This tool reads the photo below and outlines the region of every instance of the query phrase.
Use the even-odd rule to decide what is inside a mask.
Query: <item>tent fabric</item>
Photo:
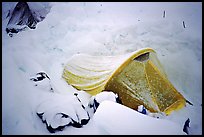
[[[157,56],[155,51],[151,48],[144,48],[128,54],[123,55],[113,56],[94,56],[83,54],[79,54],[75,55],[69,59],[63,71],[62,77],[66,80],[66,82],[74,87],[79,90],[83,90],[87,92],[92,95],[95,95],[103,91],[111,91],[118,94],[120,99],[124,105],[136,110],[137,110],[138,106],[143,105],[151,112],[165,112],[168,116],[172,111],[180,109],[185,106],[185,99],[175,88],[168,79],[167,75],[164,70]]]

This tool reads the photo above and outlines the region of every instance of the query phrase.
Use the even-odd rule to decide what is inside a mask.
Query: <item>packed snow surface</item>
[[[29,6],[34,10],[41,9],[37,6],[46,6],[51,5],[51,8],[45,19],[37,24],[36,29],[27,29],[18,33],[12,37],[8,36],[5,30],[9,19],[7,15],[14,9],[16,2],[3,2],[2,5],[2,134],[6,135],[11,134],[51,134],[36,113],[36,109],[38,105],[52,97],[54,102],[49,105],[65,105],[67,101],[62,101],[63,99],[70,98],[68,106],[71,112],[78,108],[73,108],[75,100],[73,97],[75,92],[86,107],[91,97],[91,96],[83,91],[78,91],[66,83],[62,77],[62,73],[64,66],[70,57],[79,53],[102,56],[122,55],[133,52],[140,48],[151,47],[156,51],[159,59],[164,67],[169,79],[175,87],[192,105],[186,104],[186,107],[167,116],[161,116],[158,121],[165,120],[164,125],[154,122],[160,114],[153,114],[152,117],[137,113],[122,106],[114,108],[115,104],[112,103],[106,104],[99,108],[87,124],[80,128],[68,126],[63,130],[52,134],[100,134],[146,134],[150,133],[148,127],[154,125],[153,129],[166,128],[159,133],[164,134],[180,134],[186,120],[190,118],[190,125],[189,134],[194,134],[198,135],[202,134],[202,2],[151,2],[147,3],[137,2],[128,2],[124,3],[120,2],[80,2],[74,3],[65,2],[44,4],[29,2]],[[32,76],[41,71],[46,72],[50,79],[54,92],[52,93],[43,86],[36,86],[30,79]],[[122,132],[126,125],[129,127],[128,132]],[[116,131],[117,129],[109,125],[115,125],[121,131]],[[137,117],[141,117],[139,123],[136,123]],[[144,129],[137,132],[136,127]],[[120,112],[120,115],[115,114],[114,110]],[[143,116],[145,121],[145,127],[142,122]],[[169,127],[168,124],[180,128]],[[67,108],[63,106],[58,109]],[[156,133],[151,129],[153,134]]]
[[[155,134],[160,135],[184,135],[186,134],[182,131],[182,127],[175,123],[168,120],[155,118],[142,114],[127,107],[111,101],[105,101],[100,104],[93,118],[98,127],[104,129],[108,134],[117,135],[131,135],[138,134],[155,135]]]

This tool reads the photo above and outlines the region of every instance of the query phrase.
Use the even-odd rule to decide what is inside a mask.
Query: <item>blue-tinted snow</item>
[[[29,78],[40,71],[45,71],[51,79],[52,84],[56,92],[68,96],[72,96],[77,91],[81,100],[86,106],[91,96],[82,91],[78,91],[69,85],[61,78],[63,67],[69,57],[78,53],[87,53],[93,55],[119,55],[131,52],[144,47],[151,47],[155,49],[160,60],[164,67],[169,79],[178,91],[180,91],[194,106],[188,105],[183,109],[165,118],[180,125],[182,127],[187,119],[190,118],[190,134],[202,134],[202,43],[202,3],[198,2],[179,2],[174,3],[168,2],[163,3],[159,2],[147,3],[103,3],[99,2],[93,3],[61,3],[49,3],[53,6],[44,20],[38,24],[35,30],[28,29],[19,33],[11,38],[6,34],[5,30],[8,20],[7,16],[8,10],[14,8],[16,3],[2,3],[2,63],[2,134],[50,134],[47,130],[45,126],[36,115],[36,107],[39,103],[48,98],[50,93],[39,88],[34,87]],[[61,132],[55,134],[108,134],[106,131],[97,127],[95,122],[90,120],[88,124],[82,128],[68,127]],[[31,7],[38,4],[29,3]],[[183,21],[185,22],[186,28],[183,27]],[[165,9],[165,18],[162,17]],[[145,135],[147,130],[144,130]]]

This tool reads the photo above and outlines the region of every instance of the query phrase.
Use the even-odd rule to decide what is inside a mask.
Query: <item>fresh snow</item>
[[[93,119],[98,127],[101,128],[111,135],[133,135],[137,134],[142,135],[145,133],[147,135],[184,135],[186,134],[182,131],[182,127],[175,123],[176,122],[169,121],[165,119],[159,119],[155,118],[142,114],[127,107],[111,101],[105,101],[100,104],[100,105],[95,113],[93,117]]]
[[[59,2],[50,2],[51,8],[45,19],[37,24],[36,29],[27,29],[16,34],[11,37],[7,35],[5,30],[8,22],[7,14],[14,9],[16,2],[3,2],[2,5],[2,134],[6,135],[19,134],[17,135],[28,134],[61,134],[72,135],[81,134],[81,135],[90,134],[100,135],[109,134],[182,134],[182,129],[185,122],[189,117],[190,125],[189,134],[202,135],[202,2],[144,2],[128,2],[124,3],[120,2],[93,2]],[[118,104],[103,102],[102,105],[91,118],[88,123],[81,128],[77,128],[70,126],[65,127],[63,131],[59,131],[55,133],[50,133],[46,128],[46,126],[36,114],[36,110],[40,104],[47,100],[54,100],[49,107],[53,107],[59,105],[63,105],[58,108],[64,110],[67,106],[67,113],[71,113],[76,109],[74,93],[78,93],[78,96],[83,104],[87,106],[90,100],[91,96],[87,93],[83,91],[78,91],[66,83],[62,76],[63,69],[69,58],[76,54],[80,53],[99,56],[104,55],[120,55],[133,52],[140,48],[151,47],[156,51],[159,59],[164,67],[169,79],[178,91],[194,106],[186,104],[186,107],[167,116],[159,114],[154,114],[148,116],[138,113]],[[46,72],[50,78],[50,83],[54,90],[54,94],[42,86],[35,86],[33,82],[29,79],[41,71]],[[49,3],[37,3],[29,2],[28,4],[33,10],[37,10],[43,7],[47,7]],[[165,129],[160,132],[153,131],[160,128]],[[136,122],[137,118],[141,118],[138,124]],[[163,121],[161,124],[153,121]],[[129,127],[124,133],[123,130],[127,127]],[[165,10],[165,18],[162,17]],[[183,27],[184,20],[186,28]],[[171,125],[179,128],[169,127]],[[83,112],[82,117],[86,117]],[[137,132],[137,128],[142,129]],[[53,124],[57,124],[56,120]],[[154,125],[154,128],[149,127]],[[115,125],[116,127],[110,126]]]

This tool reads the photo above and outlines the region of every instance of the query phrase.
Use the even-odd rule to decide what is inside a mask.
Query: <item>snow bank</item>
[[[165,119],[159,119],[155,118],[142,114],[127,107],[111,101],[103,101],[99,106],[95,113],[93,118],[95,122],[101,129],[105,130],[108,134],[113,135],[165,135],[184,135],[186,134],[182,131],[183,127],[175,123]]]
[[[2,106],[2,134],[50,134],[44,125],[35,113],[35,109],[39,102],[48,98],[49,92],[34,87],[28,78],[40,71],[45,71],[49,76],[55,91],[66,96],[70,96],[77,92],[83,103],[87,104],[91,96],[83,91],[78,91],[66,83],[61,77],[62,72],[64,65],[71,56],[78,53],[87,53],[93,55],[119,55],[131,52],[144,47],[150,47],[156,50],[158,57],[163,65],[168,77],[177,90],[181,92],[187,99],[193,103],[193,106],[188,106],[184,109],[165,118],[180,124],[180,126],[184,124],[185,120],[189,117],[191,121],[190,123],[192,134],[202,134],[202,43],[202,3],[198,2],[170,3],[159,3],[155,2],[151,3],[113,3],[98,2],[90,3],[51,3],[52,7],[49,13],[43,21],[38,24],[35,30],[27,30],[19,33],[11,38],[7,36],[5,30],[8,20],[7,16],[9,12],[8,9],[12,10],[15,6],[16,2],[10,3],[3,3],[2,10]],[[107,126],[107,131],[96,127],[96,123],[91,119],[87,125],[82,128],[78,129],[70,127],[61,132],[55,134],[105,134],[116,133]],[[29,6],[36,10],[38,4],[32,6],[32,2],[29,2]],[[167,15],[163,18],[164,9]],[[181,24],[184,20],[186,28]],[[149,131],[143,130],[144,135]],[[132,116],[132,111],[128,111]],[[104,113],[104,116],[109,114]],[[128,117],[123,117],[122,120]]]

